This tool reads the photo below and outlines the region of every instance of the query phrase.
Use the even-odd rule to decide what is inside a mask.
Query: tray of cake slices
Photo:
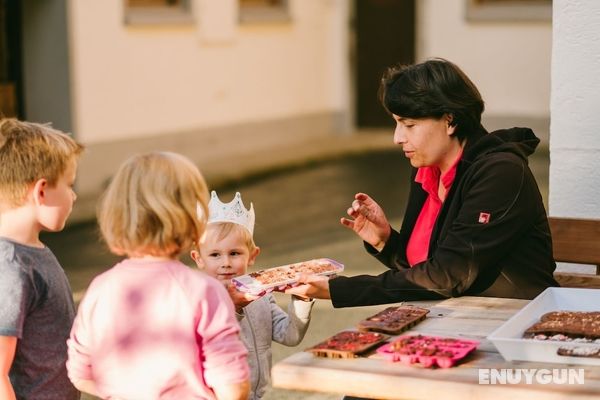
[[[378,348],[377,353],[389,360],[395,362],[401,362],[405,364],[419,364],[423,367],[429,368],[433,367],[448,368],[452,367],[478,347],[479,341],[434,336],[414,335],[403,335],[391,342]]]
[[[252,294],[259,294],[276,290],[283,290],[297,283],[298,276],[302,273],[320,275],[334,275],[344,271],[344,265],[334,260],[327,258],[314,259],[261,270],[233,278],[232,281],[238,290]]]
[[[340,332],[317,344],[305,350],[312,353],[318,357],[335,358],[353,358],[357,357],[379,345],[389,338],[389,336],[376,332],[365,332],[349,330],[345,330]]]
[[[487,337],[494,344],[502,356],[507,360],[517,360],[590,365],[600,365],[600,290],[596,289],[564,288],[548,288],[534,299]]]
[[[421,321],[425,319],[430,310],[427,309],[410,305],[396,306],[388,307],[374,315],[367,318],[359,322],[357,326],[360,331],[369,331],[380,332],[392,335],[397,335],[406,330],[411,328]]]

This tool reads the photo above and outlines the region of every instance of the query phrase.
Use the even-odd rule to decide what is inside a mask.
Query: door
[[[13,117],[21,117],[22,103],[21,47],[20,1],[16,0],[0,0],[0,116]]]
[[[358,127],[374,127],[393,126],[393,119],[385,112],[378,99],[377,94],[381,78],[386,68],[399,63],[407,64],[415,62],[415,0],[355,0],[355,24],[356,46],[355,53],[356,77],[356,115]]]

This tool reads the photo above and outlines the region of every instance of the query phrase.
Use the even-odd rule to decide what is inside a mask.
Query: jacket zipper
[[[252,337],[253,344],[254,346],[255,354],[257,369],[257,381],[255,387],[253,391],[255,398],[257,395],[257,390],[260,385],[261,375],[262,370],[261,369],[260,360],[258,352],[258,348],[256,340],[252,323],[249,315],[247,314],[246,316]]]

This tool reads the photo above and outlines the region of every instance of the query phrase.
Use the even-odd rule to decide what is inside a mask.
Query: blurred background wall
[[[537,1],[509,1],[419,0],[418,5],[417,40],[418,58],[444,57],[458,64],[477,85],[486,103],[486,117],[514,120],[516,116],[528,121],[535,119],[549,124],[550,68],[552,41],[551,2]]]
[[[81,162],[77,187],[79,198],[71,221],[93,217],[95,200],[119,163],[134,152],[162,149],[182,152],[203,166],[220,163],[231,169],[241,168],[239,159],[291,148],[318,138],[341,136],[350,141],[356,132],[393,126],[376,99],[379,80],[386,67],[396,63],[410,63],[432,57],[445,57],[459,64],[480,88],[486,103],[485,123],[490,130],[507,124],[533,126],[547,144],[550,91],[550,52],[552,44],[551,4],[549,0],[514,1],[506,0],[117,0],[90,1],[70,0],[21,1],[1,0],[4,40],[2,64],[9,67],[1,78],[4,86],[13,85],[14,114],[29,120],[53,123],[57,128],[70,131],[89,148]]]
[[[181,21],[162,19],[157,12],[135,20],[135,7],[129,11],[122,0],[107,0],[99,2],[70,1],[70,20],[75,109],[75,124],[79,139],[92,143],[153,135],[172,134],[178,132],[304,116],[308,118],[339,117],[347,110],[346,102],[348,35],[346,24],[348,4],[343,1],[293,1],[280,19],[249,22],[240,21],[239,2],[232,0],[195,0],[183,11]]]

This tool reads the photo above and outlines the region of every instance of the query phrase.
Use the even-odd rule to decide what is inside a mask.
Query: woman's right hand
[[[381,207],[370,197],[366,194],[362,193],[357,193],[351,207],[347,209],[347,213],[351,219],[342,217],[340,221],[343,225],[351,229],[360,237],[379,251],[382,250],[390,236],[391,232],[390,225]]]
[[[295,295],[300,297],[307,298],[330,299],[329,284],[329,280],[332,276],[327,276],[303,273],[302,273],[297,276],[297,281],[299,285],[286,289],[284,293]]]

